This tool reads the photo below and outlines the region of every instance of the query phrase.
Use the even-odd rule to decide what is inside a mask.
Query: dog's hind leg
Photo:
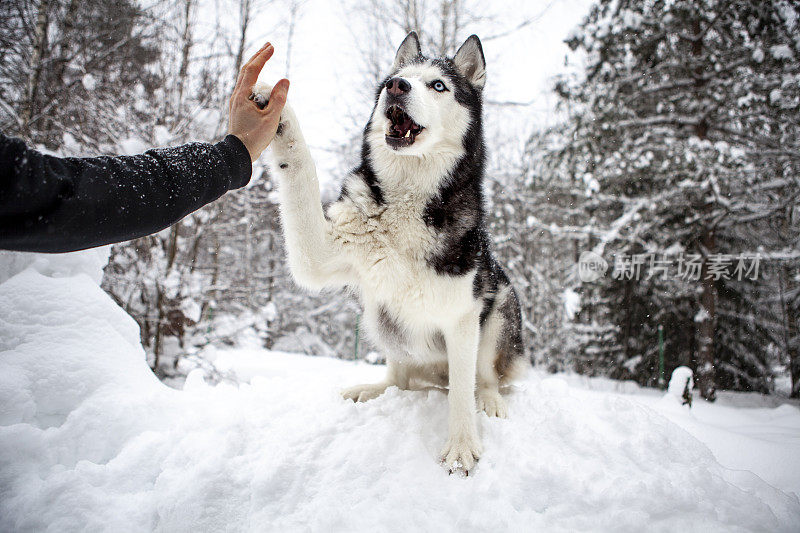
[[[521,335],[521,316],[518,300],[512,287],[506,283],[498,292],[494,303],[481,328],[477,367],[477,388],[476,397],[478,409],[482,410],[489,416],[505,418],[509,415],[506,402],[500,393],[500,387],[508,384],[522,374],[528,366],[525,359]]]
[[[502,319],[496,310],[492,310],[481,328],[481,336],[479,344],[477,366],[477,384],[476,397],[477,409],[483,411],[490,417],[506,418],[508,414],[506,402],[500,394],[500,379],[497,372],[496,363],[498,356],[499,335],[502,330]]]
[[[387,374],[384,380],[380,382],[371,384],[361,384],[344,389],[341,393],[344,398],[352,400],[356,402],[365,402],[375,398],[383,394],[388,387],[395,386],[401,389],[409,389],[409,376],[405,367],[389,359],[387,362]]]

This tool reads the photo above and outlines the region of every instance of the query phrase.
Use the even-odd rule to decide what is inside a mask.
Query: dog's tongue
[[[406,132],[410,130],[412,126],[412,121],[410,117],[406,116],[404,121],[399,123],[393,123],[392,127],[393,131],[397,132],[400,136],[404,136]]]

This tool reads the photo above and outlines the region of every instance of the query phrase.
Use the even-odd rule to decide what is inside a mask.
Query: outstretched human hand
[[[228,132],[239,138],[248,149],[252,161],[256,160],[273,139],[280,121],[281,112],[286,102],[289,85],[288,79],[281,79],[273,88],[267,106],[262,109],[250,98],[252,88],[265,64],[275,51],[271,43],[266,43],[242,68],[238,76],[236,85],[230,100],[230,114]]]

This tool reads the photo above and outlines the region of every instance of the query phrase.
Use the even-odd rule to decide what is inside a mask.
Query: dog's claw
[[[270,95],[272,90],[272,86],[265,83],[258,82],[254,85],[248,98],[253,101],[260,109],[264,109],[268,104]]]
[[[269,97],[266,95],[258,93],[259,94],[253,93],[250,97],[251,101],[252,99],[260,109],[264,109],[267,105],[269,101]]]
[[[448,475],[451,475],[456,474],[463,478],[465,477],[469,477],[470,473],[470,470],[465,469],[458,467],[460,468],[448,468]]]
[[[481,454],[481,445],[476,435],[466,435],[459,438],[451,438],[448,442],[440,457],[443,466],[447,468],[451,474],[455,472],[459,472],[466,477],[475,466],[479,459]]]

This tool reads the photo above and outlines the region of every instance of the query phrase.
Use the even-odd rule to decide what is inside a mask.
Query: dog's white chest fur
[[[425,260],[435,248],[437,241],[435,232],[426,225],[422,217],[425,202],[416,197],[392,198],[386,205],[378,206],[368,197],[364,186],[354,183],[347,196],[329,207],[327,213],[330,220],[333,240],[343,253],[353,259],[349,263],[355,267],[358,280],[358,289],[365,309],[365,325],[373,337],[378,337],[384,345],[387,341],[400,341],[396,331],[387,331],[387,321],[391,318],[392,325],[389,329],[401,329],[407,342],[393,348],[416,357],[445,356],[434,338],[451,317],[449,313],[462,314],[475,303],[471,296],[472,275],[454,277],[437,274]]]

